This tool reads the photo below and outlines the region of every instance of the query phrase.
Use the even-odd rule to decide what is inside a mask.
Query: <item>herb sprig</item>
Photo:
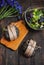
[[[16,10],[15,6],[14,8],[8,5],[9,6],[5,6],[1,8],[0,9],[0,20],[4,18],[12,16],[14,13],[14,16],[18,14],[18,10]]]

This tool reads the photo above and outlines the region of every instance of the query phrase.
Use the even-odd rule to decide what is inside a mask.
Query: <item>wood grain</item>
[[[19,49],[16,51],[13,51],[0,44],[0,65],[44,65],[44,30],[42,31],[36,31],[30,30],[30,31],[26,37],[23,41],[22,43],[28,39],[35,39],[33,40],[37,41],[37,45],[40,45],[42,48],[40,50],[36,51],[36,52],[35,56],[34,56],[30,58],[26,58],[19,54],[21,53],[19,51],[18,53]],[[22,5],[23,9],[23,11],[25,11],[27,7],[40,6],[44,6],[44,0],[21,0],[23,1],[19,0],[18,0],[21,5]]]

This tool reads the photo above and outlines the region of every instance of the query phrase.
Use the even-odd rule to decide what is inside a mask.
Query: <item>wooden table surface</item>
[[[19,49],[15,51],[12,50],[7,48],[4,46],[0,44],[0,65],[44,65],[44,30],[40,31],[37,31],[29,30],[29,32],[26,37],[23,41],[22,44],[25,40],[29,39],[33,39],[37,41],[37,45],[40,45],[41,47],[41,49],[36,52],[38,53],[34,54],[36,55],[30,58],[26,58],[21,55],[20,56]],[[37,5],[41,6],[44,6],[44,0],[21,0],[23,1],[19,0],[18,0],[21,5],[22,5],[23,9],[23,11],[26,10],[27,7],[39,6]]]

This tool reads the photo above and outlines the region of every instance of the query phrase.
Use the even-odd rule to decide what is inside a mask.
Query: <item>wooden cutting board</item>
[[[20,20],[22,21],[19,21],[15,23],[10,23],[15,25],[16,25],[16,26],[19,30],[19,36],[16,40],[12,41],[8,41],[5,39],[4,38],[4,37],[0,40],[1,44],[5,45],[7,47],[12,49],[13,50],[17,50],[19,46],[28,32],[28,31],[23,23],[22,22],[24,21]]]

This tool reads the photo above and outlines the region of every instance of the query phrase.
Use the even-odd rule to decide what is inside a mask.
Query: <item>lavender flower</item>
[[[0,7],[3,7],[5,3],[5,1],[4,0],[0,0]]]
[[[21,15],[22,11],[22,8],[20,4],[19,4],[17,0],[0,0],[0,7],[6,6],[7,4],[11,6],[16,8],[19,12]]]
[[[19,9],[19,13],[22,13],[22,8],[19,3],[15,0],[7,0],[7,3],[13,7],[15,7],[18,11]]]

